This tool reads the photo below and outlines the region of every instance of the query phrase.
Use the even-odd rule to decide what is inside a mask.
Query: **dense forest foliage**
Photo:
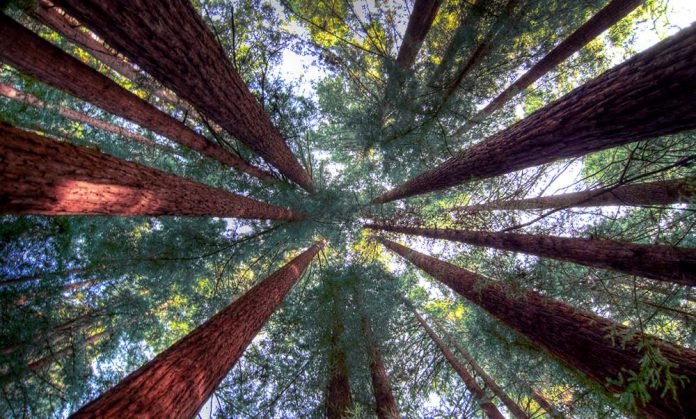
[[[9,44],[0,46],[0,123],[158,170],[302,214],[301,220],[261,217],[116,214],[62,215],[4,211],[0,224],[0,417],[66,417],[109,389],[318,242],[326,243],[200,410],[199,417],[323,417],[335,407],[337,373],[349,383],[346,411],[335,417],[386,417],[374,383],[375,359],[384,367],[399,417],[495,417],[495,408],[506,417],[634,417],[655,399],[679,400],[696,386],[663,345],[684,349],[687,359],[696,349],[696,231],[696,130],[669,117],[650,119],[659,128],[616,144],[470,179],[395,200],[378,198],[427,172],[540,112],[679,30],[695,32],[687,1],[550,0],[316,1],[192,0],[193,7],[313,183],[309,188],[231,129],[221,124],[98,36],[100,28],[81,24],[47,1],[4,1],[1,39],[14,21],[151,106],[165,122],[148,126],[127,116],[129,105],[122,101],[123,114],[77,95],[13,64]],[[475,301],[492,287],[503,290],[499,301],[524,302],[530,293],[612,322],[601,334],[608,346],[636,349],[640,359],[637,368],[597,379]],[[491,111],[482,112],[491,101],[610,3],[632,3],[610,26]],[[393,241],[479,275],[468,297],[408,256],[396,255]],[[421,43],[413,39],[418,3],[436,4]],[[214,144],[219,152],[201,152],[166,131],[176,124],[175,135]],[[692,97],[682,112],[694,114],[696,85],[679,87]],[[675,196],[663,199],[650,190],[621,189],[650,184]],[[571,342],[584,331],[558,329],[558,336]],[[415,228],[467,231],[456,237]],[[521,235],[518,242],[483,233]],[[234,164],[213,156],[223,152],[235,157]],[[584,198],[560,195],[597,190]],[[621,111],[597,105],[596,114]],[[542,237],[585,241],[551,243]],[[54,2],[70,12],[72,0]],[[666,89],[667,83],[653,82],[650,89]],[[524,128],[530,132],[543,132],[541,124]],[[578,124],[579,137],[592,130]],[[537,197],[561,196],[550,203]],[[51,161],[42,175],[51,178]],[[191,81],[200,75],[182,72]]]

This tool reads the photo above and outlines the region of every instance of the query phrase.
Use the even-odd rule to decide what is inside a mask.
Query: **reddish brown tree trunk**
[[[193,417],[241,356],[246,348],[306,269],[323,244],[317,243],[285,265],[171,347],[125,378],[116,386],[83,407],[71,417],[75,418],[100,417]]]
[[[375,199],[376,204],[447,188],[472,180],[492,177],[565,158],[574,157],[647,138],[676,133],[696,128],[696,102],[692,99],[696,88],[696,24],[663,41],[646,51],[635,56],[501,132],[464,151],[433,169],[414,178]]]
[[[608,382],[628,372],[638,372],[643,354],[642,346],[646,343],[659,350],[663,358],[676,365],[671,371],[688,379],[688,384],[676,389],[676,399],[669,391],[661,398],[661,389],[650,389],[651,399],[645,406],[638,402],[638,410],[647,417],[669,418],[686,417],[696,410],[696,393],[693,385],[696,381],[696,351],[670,344],[659,339],[635,332],[626,327],[591,313],[578,310],[569,305],[552,300],[534,292],[527,292],[522,297],[515,291],[515,297],[511,297],[512,292],[500,283],[451,264],[418,252],[386,239],[379,239],[382,244],[411,262],[471,302],[479,306],[504,324],[521,334],[571,368],[581,372],[611,393],[625,392],[627,383]]]
[[[452,208],[452,210],[459,211],[473,212],[495,210],[524,210],[606,206],[634,206],[667,205],[677,203],[691,203],[696,196],[696,178],[690,177],[681,179],[622,185],[614,188],[604,188],[550,196],[504,201],[496,201],[483,204]]]
[[[642,4],[642,0],[612,0],[612,1],[558,45],[504,91],[501,93],[465,125],[454,133],[457,135],[461,135],[474,125],[480,122],[497,110],[518,93],[525,89],[561,63],[609,28],[625,17],[632,11]]]
[[[397,62],[402,69],[410,69],[415,62],[418,53],[427,35],[440,7],[442,0],[416,0],[412,10],[403,40],[398,53]]]
[[[361,285],[357,285],[355,294],[356,298],[356,304],[361,313],[361,324],[368,350],[370,362],[369,364],[373,391],[376,403],[376,412],[379,419],[395,419],[400,417],[397,405],[393,395],[388,375],[383,362],[380,348],[372,329],[369,318],[366,313],[364,307],[364,297]]]
[[[694,286],[696,282],[696,248],[682,248],[664,245],[637,244],[623,241],[560,237],[554,236],[509,233],[405,227],[388,225],[368,225],[369,228],[460,242],[479,246],[483,246],[518,252],[591,266],[659,280]]]
[[[271,175],[255,167],[191,130],[182,123],[161,111],[118,85],[110,79],[59,49],[5,15],[0,15],[0,60],[37,79],[114,114],[136,123],[143,127],[232,167],[264,180],[272,179]]]
[[[503,419],[504,417],[493,403],[487,398],[485,393],[473,377],[459,361],[453,353],[449,350],[444,342],[432,329],[422,317],[410,304],[406,304],[412,311],[417,320],[421,325],[443,354],[447,361],[463,380],[467,388],[478,402],[481,408],[489,419]]]
[[[447,332],[441,323],[434,316],[431,320],[439,330],[461,355],[470,365],[476,373],[483,381],[486,387],[490,389],[503,403],[505,405],[512,416],[518,419],[526,419],[530,417],[519,405],[508,396],[505,392],[478,364],[475,360],[460,344],[452,335]]]
[[[296,220],[303,218],[302,214],[198,183],[138,164],[121,160],[87,148],[51,140],[41,136],[0,124],[0,213],[11,214],[72,215],[80,214],[121,215],[159,215],[204,216]]]
[[[329,366],[329,378],[326,390],[326,416],[330,419],[343,419],[348,418],[353,403],[350,385],[349,373],[345,351],[341,348],[340,341],[344,330],[343,323],[337,310],[335,310],[335,317],[330,335],[328,360]]]
[[[66,39],[81,48],[124,77],[137,84],[143,84],[147,76],[139,73],[136,69],[114,50],[93,37],[91,33],[83,30],[84,29],[76,20],[65,14],[51,3],[45,0],[41,0],[37,6],[31,11],[31,15],[43,24],[49,27]],[[153,83],[146,83],[147,90],[160,99],[176,107],[178,100],[172,94],[161,88],[151,85]]]
[[[312,181],[309,175],[299,163],[267,115],[229,62],[224,51],[188,1],[180,0],[120,0],[107,2],[96,0],[59,0],[57,4],[100,36],[107,42],[182,98],[187,100],[199,111],[218,124],[277,168],[290,179],[306,189],[312,190]]]
[[[55,110],[62,116],[71,120],[89,125],[141,143],[147,146],[165,149],[166,148],[141,135],[84,114],[62,106],[58,106],[45,103],[32,95],[17,90],[10,86],[0,83],[0,95],[5,97],[34,107]]]

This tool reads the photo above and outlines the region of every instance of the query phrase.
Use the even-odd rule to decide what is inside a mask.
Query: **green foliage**
[[[331,349],[346,352],[354,403],[353,418],[373,417],[375,412],[363,318],[368,318],[380,349],[401,414],[405,417],[484,417],[475,400],[400,299],[406,296],[427,319],[438,319],[503,389],[535,418],[543,415],[530,393],[537,390],[564,415],[575,417],[617,417],[655,396],[670,397],[685,383],[651,340],[643,342],[641,368],[606,379],[627,389],[614,398],[468,302],[377,245],[362,225],[369,220],[396,220],[403,224],[600,238],[696,247],[694,205],[465,213],[451,210],[458,206],[654,180],[694,177],[694,132],[648,140],[595,153],[573,161],[550,164],[388,205],[370,205],[372,198],[537,110],[636,52],[640,32],[666,30],[666,1],[651,0],[508,103],[501,111],[460,137],[451,134],[488,101],[608,2],[600,1],[521,0],[483,58],[446,100],[444,94],[480,41],[500,17],[506,0],[444,1],[412,70],[402,70],[394,63],[410,13],[410,3],[382,1],[305,1],[195,0],[195,7],[286,141],[316,182],[317,192],[311,196],[293,185],[229,134],[215,134],[206,123],[154,96],[150,76],[128,81],[85,51],[29,19],[13,1],[12,15],[55,44],[212,140],[278,176],[278,182],[265,184],[191,152],[159,136],[47,86],[7,66],[0,67],[0,81],[52,105],[60,105],[135,132],[171,149],[152,148],[64,118],[57,111],[0,98],[0,120],[26,129],[307,214],[307,219],[293,223],[201,218],[3,216],[0,221],[0,414],[4,417],[64,417],[194,329],[318,239],[329,242],[216,391],[205,410],[215,417],[323,417]],[[688,288],[562,262],[447,242],[395,236],[402,243],[507,284],[513,299],[531,290],[646,333],[689,348],[696,347],[693,291]],[[316,81],[286,79],[287,51],[313,59],[311,69],[322,71]],[[330,337],[336,323],[344,329],[334,349]],[[46,367],[32,370],[31,363],[58,354]],[[618,342],[626,336],[609,335]]]

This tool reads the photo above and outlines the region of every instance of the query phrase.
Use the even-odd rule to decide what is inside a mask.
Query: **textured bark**
[[[306,269],[323,244],[317,243],[295,258],[168,349],[125,378],[117,385],[73,414],[72,418],[105,417],[193,417],[200,407],[205,402],[241,356],[246,348]]]
[[[340,346],[340,340],[344,329],[342,321],[339,313],[335,313],[335,317],[332,327],[329,345],[329,354],[328,358],[329,366],[329,378],[326,390],[326,416],[330,419],[343,419],[349,417],[349,413],[353,403],[350,385],[349,373],[347,363],[346,354]]]
[[[386,225],[366,225],[369,228],[460,242],[475,245],[518,252],[591,266],[659,280],[693,286],[696,285],[696,248],[684,248],[662,245],[637,244],[623,241],[560,237],[555,236],[460,230],[405,227]]]
[[[30,12],[31,16],[69,41],[87,52],[109,67],[134,83],[143,84],[145,77],[113,49],[93,37],[91,33],[84,30],[80,23],[46,0],[41,0],[35,8]],[[146,83],[147,90],[160,99],[176,107],[178,101],[176,97],[164,89],[154,86],[150,83]]]
[[[493,403],[487,398],[485,393],[473,377],[459,361],[453,353],[449,350],[444,342],[432,329],[428,324],[416,310],[408,305],[406,306],[413,311],[414,315],[423,328],[443,354],[447,361],[458,374],[471,394],[473,395],[488,418],[493,419],[503,419],[504,417]]]
[[[0,61],[12,66],[18,70],[100,108],[137,124],[236,169],[265,180],[273,179],[271,175],[257,168],[193,131],[180,122],[124,89],[110,79],[59,49],[5,15],[0,15]]]
[[[508,396],[505,392],[478,364],[475,360],[461,345],[452,335],[448,333],[441,323],[436,318],[432,318],[431,320],[439,330],[455,348],[459,353],[469,364],[476,373],[483,381],[486,387],[490,389],[501,401],[505,405],[512,416],[518,419],[526,419],[530,417],[519,405]]]
[[[447,188],[472,180],[492,177],[565,158],[575,157],[647,138],[676,133],[696,128],[696,103],[693,98],[696,87],[696,25],[692,25],[644,52],[635,56],[501,132],[462,152],[433,169],[414,178],[375,199],[376,204]]]
[[[138,164],[121,160],[84,147],[59,142],[0,123],[0,213],[9,214],[72,215],[82,214],[105,215],[165,215],[233,217],[239,218],[295,220],[303,218],[302,214],[198,183]]]
[[[382,244],[446,285],[466,299],[482,308],[498,320],[527,338],[569,367],[582,373],[611,393],[626,391],[625,384],[609,383],[607,379],[615,379],[628,371],[639,372],[642,355],[639,344],[648,342],[660,351],[665,358],[676,365],[672,373],[684,376],[688,381],[684,388],[677,388],[676,401],[669,392],[662,398],[659,391],[651,391],[651,400],[645,405],[638,405],[639,412],[649,417],[664,418],[684,418],[696,410],[696,351],[670,344],[659,339],[632,331],[626,327],[596,315],[553,300],[534,292],[526,292],[523,296],[512,298],[503,284],[451,264],[418,252],[386,239],[379,239]]]
[[[188,0],[118,0],[114,1],[86,0],[60,0],[54,2],[79,20],[107,42],[182,98],[188,101],[200,112],[221,126],[240,141],[244,143],[293,181],[308,190],[312,190],[312,181],[309,175],[299,163],[269,118],[227,59],[226,55]]]
[[[374,335],[369,318],[364,309],[364,298],[362,290],[359,284],[356,289],[356,304],[361,313],[361,324],[369,354],[370,360],[369,364],[373,391],[376,403],[376,411],[378,419],[391,419],[400,418],[400,416],[396,402],[394,398],[388,376],[382,358],[380,347]]]
[[[613,0],[564,40],[525,73],[477,114],[465,125],[454,133],[457,135],[461,135],[474,125],[480,122],[497,110],[518,93],[524,90],[594,39],[626,16],[642,4],[642,0]]]
[[[166,148],[141,135],[132,132],[122,128],[65,107],[48,104],[42,101],[30,94],[19,91],[10,86],[0,83],[0,95],[13,100],[35,107],[48,109],[57,111],[60,115],[71,120],[89,125],[141,143],[147,146],[166,149]]]
[[[696,178],[690,177],[681,179],[622,185],[614,188],[604,188],[550,196],[514,200],[498,201],[483,204],[451,208],[455,211],[473,212],[495,210],[527,210],[581,207],[616,206],[639,206],[666,205],[680,203],[692,203],[696,195]]]
[[[416,0],[412,10],[403,40],[398,53],[397,62],[402,69],[410,69],[415,62],[418,53],[427,35],[440,7],[442,0]]]

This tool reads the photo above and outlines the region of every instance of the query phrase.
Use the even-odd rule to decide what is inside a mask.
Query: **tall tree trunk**
[[[666,360],[673,364],[672,373],[683,376],[689,382],[682,387],[677,384],[674,399],[669,391],[662,397],[662,389],[647,389],[652,399],[643,405],[639,400],[637,408],[644,416],[662,418],[679,418],[686,417],[696,410],[696,396],[693,384],[696,380],[696,351],[670,344],[654,337],[635,332],[622,325],[588,312],[578,310],[571,306],[545,297],[535,292],[526,292],[522,297],[515,291],[515,297],[511,297],[512,292],[503,284],[451,264],[418,252],[386,239],[378,239],[382,244],[446,285],[466,299],[482,308],[502,323],[521,334],[571,368],[579,371],[611,393],[619,393],[627,390],[627,381],[608,381],[633,372],[638,373],[646,346],[657,349]]]
[[[136,84],[144,85],[148,91],[161,100],[175,107],[179,106],[177,98],[169,92],[149,82],[146,77],[137,70],[113,49],[93,37],[91,33],[83,30],[84,29],[76,20],[64,13],[50,2],[45,0],[40,0],[35,8],[30,11],[31,16],[46,26],[52,29],[66,39],[84,50],[121,75]]]
[[[205,402],[241,356],[246,348],[306,269],[324,243],[317,243],[285,265],[165,351],[125,378],[120,383],[80,409],[72,418],[103,417],[193,417],[200,407]]]
[[[454,80],[447,85],[443,95],[437,108],[434,112],[435,116],[439,114],[443,108],[445,108],[454,94],[474,68],[476,68],[488,53],[495,39],[510,19],[520,0],[507,0],[506,6],[484,37],[480,41],[468,59],[462,67],[457,73]]]
[[[696,88],[696,25],[693,25],[608,71],[503,131],[464,151],[433,169],[414,178],[378,197],[373,202],[381,203],[443,189],[473,180],[492,177],[565,158],[575,157],[647,138],[676,133],[696,128],[696,102],[692,99]]]
[[[612,0],[612,1],[564,40],[512,84],[472,118],[469,122],[456,131],[454,135],[459,136],[503,106],[508,101],[517,94],[531,85],[598,36],[603,32],[618,22],[642,4],[642,0]]]
[[[229,62],[224,51],[188,1],[148,0],[121,0],[105,2],[98,0],[58,0],[57,4],[92,30],[119,51],[205,115],[276,167],[291,180],[308,190],[313,190],[312,181],[309,175],[299,163],[267,115]]]
[[[147,146],[164,149],[168,148],[158,144],[145,137],[104,121],[89,116],[66,107],[49,104],[42,101],[30,94],[19,91],[10,86],[0,83],[0,95],[13,100],[38,108],[42,108],[56,111],[62,116],[71,120],[89,125],[141,143]]]
[[[439,63],[430,76],[427,85],[431,87],[441,87],[442,83],[440,81],[444,74],[449,73],[450,69],[457,60],[459,53],[463,50],[474,49],[477,34],[481,31],[485,21],[485,15],[492,13],[488,10],[495,8],[494,0],[472,0],[468,2],[469,9],[465,17],[459,24],[440,59]]]
[[[415,62],[418,53],[427,35],[440,7],[442,0],[416,0],[412,10],[403,40],[398,53],[397,62],[400,67],[406,70],[411,68]]]
[[[450,210],[457,211],[474,212],[496,210],[527,210],[581,207],[616,206],[635,206],[666,205],[678,203],[688,203],[693,202],[696,195],[696,177],[689,177],[680,179],[632,184],[627,184],[615,187],[597,189],[549,196],[503,201],[494,201],[489,203],[459,207],[454,207]]]
[[[121,160],[87,148],[51,140],[41,136],[0,124],[0,174],[3,180],[0,184],[0,213],[11,214],[72,215],[78,214],[211,216],[262,219],[300,220],[304,216],[291,210],[274,206],[239,195],[214,188],[131,162]]]
[[[564,415],[554,406],[541,394],[536,390],[530,387],[529,388],[529,392],[532,398],[551,418],[556,419],[563,419]]]
[[[459,361],[456,357],[447,347],[445,343],[432,329],[417,311],[409,303],[404,304],[412,311],[417,320],[443,354],[448,362],[461,378],[469,391],[477,401],[488,418],[493,419],[503,419],[504,417],[497,408],[487,397],[484,391],[478,384],[474,378]]]
[[[473,245],[490,247],[556,259],[604,269],[608,269],[633,275],[637,275],[653,279],[693,286],[696,285],[696,248],[684,248],[662,245],[639,244],[620,241],[509,233],[406,227],[387,225],[377,225],[367,224],[368,228],[460,242]]]
[[[436,318],[432,317],[431,321],[446,338],[469,364],[490,390],[501,400],[513,417],[520,419],[526,419],[530,417],[519,405],[508,396],[505,392],[478,364],[475,360],[450,333],[448,333],[442,324]]]
[[[182,123],[124,89],[110,79],[59,49],[5,15],[0,13],[0,60],[45,83],[65,91],[106,111],[136,123],[143,127],[232,167],[264,180],[272,179],[271,175],[257,168],[193,131]]]
[[[400,417],[397,405],[390,385],[388,376],[383,362],[380,348],[372,329],[369,318],[365,310],[364,296],[361,284],[356,284],[355,294],[357,307],[360,312],[362,329],[368,349],[370,362],[369,364],[373,391],[376,403],[376,412],[379,419],[395,419]]]
[[[334,316],[329,343],[329,353],[328,357],[329,371],[329,378],[326,390],[326,416],[330,419],[344,419],[349,417],[349,412],[353,405],[350,384],[349,373],[345,351],[342,348],[340,342],[344,329],[342,318],[336,306],[337,302],[334,300]]]

